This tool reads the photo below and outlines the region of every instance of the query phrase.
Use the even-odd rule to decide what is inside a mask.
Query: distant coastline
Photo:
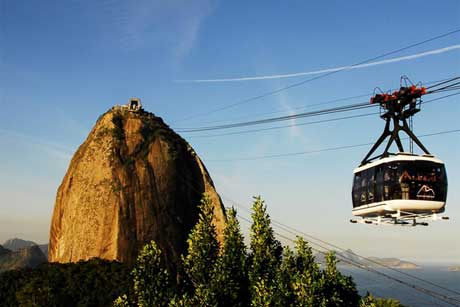
[[[404,269],[419,269],[422,267],[412,262],[402,260],[395,258],[384,258],[370,257],[369,259],[381,265],[393,268]]]
[[[460,272],[460,265],[455,265],[453,266],[449,266],[447,269],[447,271],[452,272]]]
[[[347,267],[352,266],[355,264],[363,264],[370,267],[381,267],[381,266],[394,269],[406,269],[408,270],[419,269],[423,267],[415,263],[403,260],[396,258],[364,257],[360,256],[353,252],[352,250],[348,249],[348,250],[336,252],[339,260],[339,265]],[[324,264],[325,262],[324,255],[318,253],[315,256],[318,262]]]

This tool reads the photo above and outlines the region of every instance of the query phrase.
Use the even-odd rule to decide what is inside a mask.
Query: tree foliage
[[[188,253],[183,259],[185,273],[190,281],[194,290],[193,301],[194,305],[199,306],[216,306],[218,301],[217,292],[218,285],[215,277],[216,271],[216,266],[219,254],[219,244],[217,237],[216,229],[213,223],[213,204],[209,197],[205,193],[200,206],[199,220],[192,230],[187,241],[188,245]]]
[[[390,298],[391,299],[380,298],[376,298],[372,295],[368,293],[367,295],[361,298],[359,306],[362,307],[405,307],[407,306],[403,305],[398,301]]]
[[[153,241],[144,246],[144,247],[137,258],[136,265],[132,272],[134,284],[134,291],[139,307],[159,306],[158,307],[168,306],[169,303],[174,293],[170,276],[168,272],[161,263],[161,252],[155,243]]]
[[[111,306],[114,299],[124,293],[132,293],[132,283],[130,279],[131,267],[115,261],[108,261],[97,259],[67,264],[51,263],[41,265],[34,269],[25,269],[9,271],[0,274],[0,306]]]
[[[252,223],[250,231],[250,243],[249,266],[248,272],[250,284],[251,306],[277,306],[282,304],[281,298],[282,296],[279,281],[279,275],[278,273],[282,257],[282,245],[275,237],[271,222],[263,200],[259,196],[254,198],[252,209]]]
[[[291,285],[294,297],[295,306],[304,306],[308,307],[312,306],[320,306],[322,301],[321,287],[320,283],[321,277],[321,273],[313,255],[312,250],[308,243],[300,237],[298,237],[296,243],[295,268],[291,280]]]
[[[250,280],[253,285],[261,279],[273,280],[275,278],[277,269],[281,262],[282,247],[280,242],[275,237],[271,222],[264,203],[260,196],[254,198],[252,218],[253,222],[250,231],[250,257],[249,255],[250,267],[249,272]]]
[[[122,294],[124,295],[118,297],[114,302],[113,307],[130,307],[130,304],[128,298],[126,294]]]
[[[192,299],[186,293],[181,295],[176,295],[170,302],[168,307],[194,307]]]
[[[351,277],[345,276],[338,271],[337,266],[338,261],[335,255],[335,252],[331,252],[326,255],[326,268],[323,273],[320,281],[322,290],[322,301],[321,305],[326,306],[358,306],[360,298],[356,289],[356,286]]]
[[[236,211],[232,208],[227,211],[227,221],[222,233],[223,241],[219,244],[213,214],[213,206],[206,194],[202,199],[198,221],[189,235],[187,253],[183,255],[181,264],[173,276],[167,269],[160,251],[153,240],[142,249],[133,269],[124,264],[95,259],[74,264],[46,264],[32,270],[28,269],[6,272],[0,275],[0,301],[2,306],[57,306],[176,307],[225,307],[236,306],[279,307],[283,306],[308,307],[358,306],[363,307],[405,307],[395,300],[375,298],[371,294],[361,298],[351,277],[345,276],[337,269],[338,260],[333,252],[327,254],[325,266],[321,267],[315,260],[312,249],[306,241],[299,237],[295,242],[295,248],[283,247],[277,239],[264,203],[260,197],[254,197],[249,249],[245,245]]]
[[[223,234],[224,240],[220,256],[217,263],[216,274],[216,281],[218,285],[226,285],[223,287],[218,287],[220,306],[227,307],[244,307],[248,306],[248,292],[249,280],[247,272],[247,258],[246,247],[244,243],[244,238],[241,232],[240,226],[236,216],[236,210],[232,208],[227,211],[227,222]]]

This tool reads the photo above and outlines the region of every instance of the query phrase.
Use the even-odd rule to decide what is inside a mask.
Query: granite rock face
[[[180,256],[186,249],[186,240],[191,229],[198,219],[198,207],[203,192],[207,193],[214,202],[215,223],[220,241],[225,221],[225,212],[222,202],[204,165],[189,144],[165,124],[162,119],[144,111],[132,112],[122,107],[114,107],[100,117],[87,138],[74,155],[66,174],[58,190],[50,229],[49,262],[75,262],[95,257],[129,263],[134,263],[140,248],[151,240],[155,240],[161,249],[168,264],[178,263]]]
[[[18,251],[21,249],[37,245],[35,242],[31,241],[23,240],[18,238],[14,238],[8,240],[2,244],[4,248],[8,249],[12,251]]]

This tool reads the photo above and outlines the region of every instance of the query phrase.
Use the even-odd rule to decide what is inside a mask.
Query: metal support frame
[[[399,214],[395,214],[395,216],[386,216],[368,217],[364,217],[358,220],[352,219],[349,221],[352,223],[380,225],[405,226],[429,226],[428,221],[445,221],[450,219],[446,216],[441,217],[435,213],[429,214],[415,214],[407,212],[404,212],[404,215]]]
[[[379,157],[385,157],[390,155],[389,150],[394,141],[395,142],[400,152],[404,152],[404,148],[400,137],[399,132],[402,131],[406,133],[411,141],[415,142],[417,145],[424,153],[429,155],[430,153],[427,149],[415,135],[412,131],[406,119],[411,119],[413,115],[420,111],[420,100],[421,94],[406,94],[408,87],[401,87],[399,93],[403,93],[399,96],[396,96],[389,100],[383,100],[379,101],[381,109],[381,118],[386,121],[383,133],[381,135],[360,164],[363,165]],[[371,158],[371,156],[377,149],[389,137],[388,141],[382,154]],[[390,128],[392,122],[393,129]]]

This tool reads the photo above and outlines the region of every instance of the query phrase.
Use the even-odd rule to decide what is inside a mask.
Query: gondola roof
[[[418,155],[407,153],[397,153],[397,154],[383,158],[373,161],[361,166],[354,169],[354,173],[357,173],[362,171],[376,166],[385,163],[397,161],[427,161],[437,163],[444,164],[442,161],[436,158],[432,155]]]

